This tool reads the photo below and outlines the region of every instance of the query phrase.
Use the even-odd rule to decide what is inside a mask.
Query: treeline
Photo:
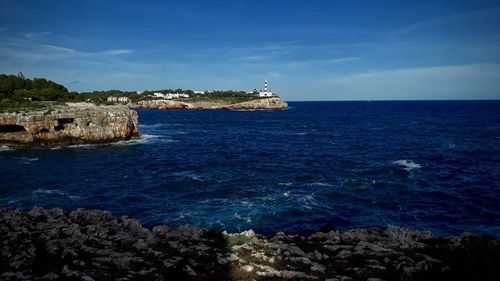
[[[145,91],[140,94],[144,97],[151,96],[155,93],[161,93],[166,94],[171,93],[188,94],[192,98],[205,98],[209,99],[218,98],[235,98],[248,97],[258,93],[249,94],[244,91],[235,91],[231,90],[221,91],[222,90],[205,91],[204,94],[196,93],[191,90],[175,89],[165,89],[163,90]]]
[[[77,101],[79,97],[76,93],[72,93],[68,92],[67,88],[52,81],[42,78],[26,79],[21,73],[17,75],[10,75],[0,74],[0,110],[11,109],[35,109],[43,106],[35,101],[57,101],[62,102],[73,101]]]
[[[175,89],[168,89],[152,91],[145,91],[140,94],[134,91],[123,91],[119,90],[97,91],[80,93],[76,92],[69,92],[65,86],[43,78],[37,78],[29,79],[25,78],[23,74],[19,73],[18,75],[12,75],[0,74],[0,111],[16,111],[20,109],[36,109],[45,107],[43,101],[58,102],[91,102],[99,104],[107,103],[107,98],[111,96],[118,97],[128,97],[132,103],[140,100],[153,99],[153,94],[158,92],[166,94],[171,93],[188,94],[191,99],[201,99],[205,100],[220,99],[250,99],[258,97],[257,92],[249,94],[243,91],[207,91],[203,94],[198,94],[191,90]]]

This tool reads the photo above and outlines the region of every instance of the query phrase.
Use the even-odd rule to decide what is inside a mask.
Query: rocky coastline
[[[430,233],[392,226],[385,229],[372,228],[343,231],[326,228],[307,237],[277,233],[271,236],[259,235],[250,230],[244,232],[231,234],[198,228],[156,226],[151,229],[145,228],[136,220],[126,216],[115,218],[108,211],[77,209],[67,213],[58,208],[50,210],[35,208],[28,212],[17,209],[1,208],[0,213],[0,238],[2,250],[0,257],[0,280],[236,280],[326,280],[330,281],[351,280],[375,281],[386,280],[494,280],[499,276],[500,252],[499,240],[492,237],[465,235],[458,237],[435,237]]]
[[[140,101],[136,104],[132,105],[133,108],[141,108],[164,109],[177,109],[200,110],[218,110],[222,109],[233,110],[276,110],[288,108],[288,104],[279,97],[273,97],[269,98],[262,98],[244,102],[230,104],[221,102],[209,102],[205,101],[189,102],[174,100],[167,100],[163,99],[159,100],[144,100]]]
[[[0,114],[0,145],[17,146],[48,146],[93,143],[104,143],[130,139],[139,135],[138,128],[138,113],[125,106],[116,105],[112,106],[99,106],[88,103],[68,103],[63,105],[54,105],[46,109],[35,111],[16,113],[4,113]]]

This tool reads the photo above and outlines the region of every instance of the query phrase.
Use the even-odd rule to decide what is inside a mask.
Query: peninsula
[[[190,109],[265,110],[286,109],[289,105],[274,93],[268,90],[266,80],[263,92],[255,90],[251,92],[237,91],[221,91],[217,90],[199,91],[172,89],[137,92],[129,92],[118,90],[86,92],[82,93],[68,91],[64,86],[43,78],[26,79],[20,72],[18,75],[0,75],[0,145],[18,146],[49,145],[64,145],[88,143],[104,143],[129,139],[138,136],[138,117],[133,108],[176,109]]]

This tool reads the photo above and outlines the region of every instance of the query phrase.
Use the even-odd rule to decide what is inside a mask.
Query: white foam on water
[[[420,169],[422,167],[420,164],[416,163],[411,160],[395,160],[397,161],[393,161],[393,164],[405,167],[404,169],[408,171],[416,169]]]
[[[290,191],[287,191],[283,193],[284,198],[285,197],[289,197],[290,195]]]
[[[35,190],[30,194],[35,195],[37,195],[41,194],[46,195],[54,195],[67,197],[71,199],[77,199],[81,197],[79,196],[74,196],[57,189],[46,189],[40,188]]]
[[[218,203],[216,204],[221,203],[227,203],[229,200],[225,198],[212,198],[210,199],[206,199],[199,202],[205,204]]]
[[[110,143],[90,144],[81,144],[71,145],[64,148],[90,148],[106,146],[125,146],[143,144],[156,143],[161,142],[168,143],[173,142],[177,142],[176,140],[159,135],[144,134],[137,138],[128,140],[124,140]],[[60,147],[57,147],[53,149],[60,149]]]
[[[16,149],[6,146],[0,146],[0,152],[7,151],[13,151]]]
[[[333,186],[332,184],[324,182],[318,181],[319,182],[315,182],[308,184],[309,186],[324,187],[328,187]]]
[[[176,172],[172,174],[175,176],[191,179],[197,181],[202,182],[206,180],[208,180],[207,179],[198,174],[195,173],[191,171],[184,171],[180,172]]]
[[[37,161],[40,159],[38,158],[19,157],[16,157],[15,159],[19,160],[19,163],[22,164],[28,165],[35,161]]]
[[[245,221],[247,223],[251,223],[252,221],[250,217],[249,216],[247,217],[242,217],[241,214],[240,216],[238,212],[235,212],[233,215],[233,217],[237,218],[236,219]]]
[[[293,186],[293,183],[291,182],[284,182],[282,183],[278,183],[278,185],[283,186]]]
[[[156,129],[167,128],[172,127],[181,126],[184,124],[170,123],[157,123],[153,124],[141,124],[139,125],[139,129]]]
[[[450,149],[454,149],[458,147],[456,144],[452,143],[451,143],[446,146]]]
[[[306,209],[309,210],[310,210],[317,206],[318,204],[315,198],[314,199],[314,194],[309,194],[311,195],[306,195],[298,198],[298,202],[300,202],[301,206]]]
[[[64,147],[67,148],[85,148],[101,146],[103,144],[74,144],[76,145],[71,145]]]
[[[167,143],[173,142],[177,142],[176,140],[159,135],[145,134],[143,134],[138,138],[124,141],[120,141],[112,143],[109,144],[112,145],[119,145],[117,146],[126,145],[130,145],[145,144],[162,142]]]

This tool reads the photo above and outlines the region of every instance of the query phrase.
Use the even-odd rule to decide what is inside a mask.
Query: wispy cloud
[[[368,99],[372,100],[387,99],[494,99],[500,98],[500,64],[465,64],[461,65],[450,65],[403,68],[380,70],[317,78],[316,84],[332,89],[331,99],[347,100],[358,99]]]
[[[336,64],[355,61],[360,60],[360,58],[358,57],[345,57],[343,58],[330,58],[309,60],[295,61],[289,62],[288,65],[290,67],[303,67],[312,66],[323,65]]]
[[[387,34],[392,35],[398,35],[411,33],[417,31],[434,27],[442,25],[451,24],[456,24],[463,25],[464,22],[469,21],[476,21],[480,19],[495,17],[500,17],[500,9],[488,9],[486,10],[479,10],[467,12],[458,13],[447,15],[426,19],[409,24],[403,26]]]
[[[18,60],[54,60],[74,58],[75,59],[83,58],[87,59],[91,58],[102,59],[107,57],[111,57],[132,54],[134,51],[130,49],[113,49],[98,51],[86,51],[44,42],[45,41],[50,41],[45,38],[53,33],[49,31],[36,33],[24,33],[19,37],[0,37],[0,57],[14,58]]]
[[[424,67],[404,68],[373,71],[349,74],[334,78],[333,81],[341,82],[356,81],[362,79],[374,79],[384,77],[391,77],[395,79],[402,76],[409,77],[420,77],[425,76],[432,77],[455,76],[480,75],[492,77],[500,77],[500,64],[468,64],[464,65],[456,65],[434,66]]]
[[[42,32],[28,32],[22,33],[22,36],[27,39],[32,40],[36,40],[45,39],[45,38],[53,33],[52,31],[44,31]]]
[[[101,52],[102,54],[107,55],[124,55],[129,54],[133,52],[133,50],[127,49],[117,49],[113,50],[109,50]]]

